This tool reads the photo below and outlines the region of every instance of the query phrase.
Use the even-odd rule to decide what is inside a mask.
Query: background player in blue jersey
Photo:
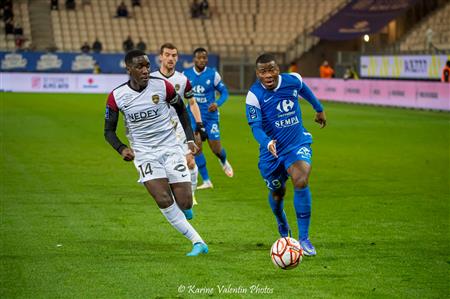
[[[213,152],[218,158],[226,175],[233,178],[233,169],[228,161],[225,150],[222,146],[220,140],[219,113],[218,108],[224,104],[228,97],[228,91],[225,85],[222,81],[221,77],[215,69],[207,67],[208,54],[205,48],[198,48],[194,50],[194,67],[184,71],[184,75],[190,80],[194,96],[199,106],[203,123],[207,133],[208,144]],[[208,174],[206,166],[206,160],[200,146],[200,153],[195,158],[196,163],[204,183],[196,188],[201,189],[212,188],[213,186]],[[188,110],[192,124],[195,129],[195,121],[189,107]],[[220,97],[216,100],[216,91],[220,92]]]
[[[311,195],[308,185],[308,181],[311,170],[311,152],[312,135],[303,127],[298,97],[300,96],[308,101],[313,107],[317,113],[315,119],[323,128],[326,124],[326,116],[320,103],[298,73],[280,73],[279,67],[273,55],[269,54],[263,54],[256,59],[256,75],[258,79],[251,87],[246,97],[246,115],[254,136],[260,145],[259,170],[269,189],[269,202],[278,224],[278,229],[281,236],[288,236],[289,228],[284,208],[285,183],[290,175],[294,188],[294,205],[296,212],[297,222],[299,233],[299,240],[305,255],[316,255],[316,251],[309,239],[309,231],[311,212]]]

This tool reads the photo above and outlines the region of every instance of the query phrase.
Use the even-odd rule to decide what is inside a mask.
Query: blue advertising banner
[[[0,70],[4,72],[30,72],[63,73],[92,73],[95,64],[98,64],[102,73],[113,74],[126,74],[124,59],[125,54],[96,54],[66,53],[26,52],[0,52]],[[193,55],[180,54],[176,69],[182,71],[193,66]],[[208,67],[219,68],[219,55],[208,54]],[[159,56],[154,54],[148,54],[150,61],[152,70],[159,68]]]
[[[327,40],[345,40],[357,38],[366,34],[376,33],[391,21],[402,13],[409,7],[413,5],[418,0],[351,0],[344,8],[339,11],[328,20],[315,30],[312,34],[320,38]]]

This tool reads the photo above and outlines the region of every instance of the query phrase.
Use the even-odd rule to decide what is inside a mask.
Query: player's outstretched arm
[[[225,103],[229,96],[229,94],[228,90],[226,86],[221,79],[220,75],[216,72],[215,81],[215,89],[220,93],[220,97],[216,100],[217,101],[210,106],[214,111],[217,110],[217,108],[221,106]],[[216,107],[212,108],[213,104]]]
[[[321,125],[321,128],[324,128],[326,125],[326,118],[323,107],[320,102],[309,87],[307,85],[305,82],[302,82],[302,87],[300,91],[300,96],[301,96],[305,99],[312,105],[316,112],[315,121]]]
[[[134,155],[133,151],[120,141],[116,133],[117,126],[119,115],[118,111],[116,111],[107,105],[105,115],[104,136],[107,142],[122,156],[125,161],[131,161],[134,159]]]

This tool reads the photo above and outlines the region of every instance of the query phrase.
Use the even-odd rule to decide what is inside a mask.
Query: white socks
[[[187,220],[185,216],[176,203],[175,201],[172,205],[164,209],[160,209],[163,214],[171,225],[174,227],[194,244],[195,243],[200,242],[205,243],[197,232]]]
[[[192,192],[194,193],[197,187],[197,185],[198,179],[197,181],[198,175],[198,168],[196,164],[195,163],[195,167],[192,169],[190,169],[191,178]]]

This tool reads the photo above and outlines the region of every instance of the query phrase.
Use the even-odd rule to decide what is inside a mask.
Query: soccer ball
[[[303,250],[300,245],[298,241],[292,238],[288,237],[284,237],[279,239],[272,245],[271,250],[271,258],[273,263],[278,267],[282,269],[287,270],[292,269],[298,266],[302,259],[303,254]]]

